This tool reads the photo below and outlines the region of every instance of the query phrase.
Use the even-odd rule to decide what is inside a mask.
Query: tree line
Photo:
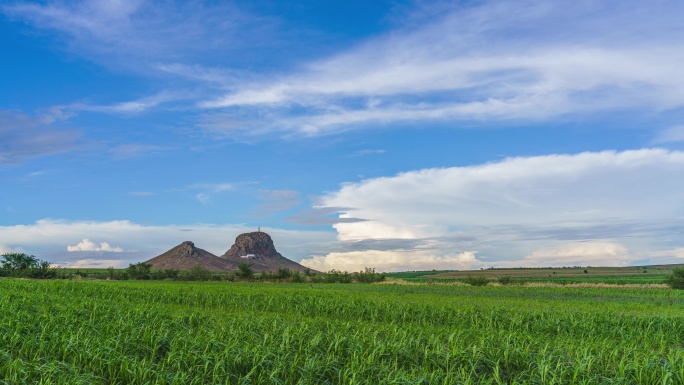
[[[162,280],[185,281],[252,281],[306,283],[368,283],[384,281],[387,277],[371,268],[353,273],[343,271],[333,270],[323,273],[316,273],[308,269],[302,272],[279,267],[276,271],[254,272],[251,264],[244,262],[238,265],[238,271],[218,272],[209,270],[198,264],[186,272],[173,269],[153,270],[152,265],[142,262],[131,264],[125,269],[115,269],[111,267],[103,271],[94,271],[75,269],[65,269],[52,266],[50,262],[41,260],[32,255],[21,253],[6,253],[1,256],[0,263],[0,277],[11,277],[45,279],[79,279],[84,278],[114,280]]]

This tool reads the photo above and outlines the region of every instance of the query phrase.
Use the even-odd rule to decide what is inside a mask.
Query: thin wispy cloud
[[[117,159],[125,159],[149,155],[158,153],[164,151],[170,150],[170,148],[162,146],[150,144],[133,143],[121,145],[114,147],[109,150],[113,157]]]
[[[378,155],[386,153],[386,150],[376,149],[366,149],[364,150],[360,150],[355,152],[350,155],[352,157],[358,157],[370,155]]]
[[[272,25],[267,18],[250,14],[231,2],[222,2],[218,4],[172,1],[161,3],[143,0],[129,1],[115,1],[99,0],[70,2],[52,1],[43,4],[23,2],[18,2],[2,6],[1,11],[10,17],[25,20],[38,29],[55,31],[63,36],[68,50],[104,65],[120,67],[141,72],[148,72],[161,63],[173,63],[196,59],[203,54],[220,52],[221,59],[226,59],[230,54],[250,45],[259,45],[259,37]]]
[[[75,130],[56,128],[53,123],[65,120],[69,116],[65,116],[62,110],[56,108],[34,115],[28,115],[17,112],[0,109],[0,165],[19,163],[29,158],[68,152],[78,147],[82,133]]]
[[[682,43],[684,29],[675,16],[684,6],[675,2],[647,3],[632,1],[616,6],[612,3],[519,1],[515,2],[488,2],[470,6],[460,4],[442,9],[444,16],[425,24],[418,24],[368,41],[344,53],[308,64],[303,71],[244,84],[222,97],[204,102],[200,106],[209,109],[229,110],[247,119],[255,113],[270,115],[271,124],[250,122],[258,134],[258,126],[310,135],[315,135],[400,122],[412,124],[428,121],[497,121],[506,120],[537,121],[572,114],[587,114],[635,108],[652,111],[673,108],[684,105],[684,83],[677,74],[684,57]],[[646,11],[654,23],[643,23],[643,15]]]
[[[263,202],[257,206],[254,216],[261,217],[268,217],[278,212],[288,210],[300,204],[301,200],[300,194],[298,191],[290,190],[261,190],[256,197]]]

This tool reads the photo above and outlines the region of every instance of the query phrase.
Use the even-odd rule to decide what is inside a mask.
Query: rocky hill
[[[237,268],[227,260],[218,257],[207,251],[196,247],[193,242],[186,241],[160,255],[145,262],[152,265],[152,269],[164,269],[189,270],[195,266],[200,265],[206,269],[216,271],[231,270]]]
[[[249,263],[254,272],[276,271],[280,268],[286,268],[292,271],[303,271],[307,268],[284,257],[277,251],[271,238],[267,233],[259,231],[239,235],[230,249],[223,255],[219,257],[205,250],[195,247],[194,243],[189,241],[184,242],[160,255],[145,262],[152,265],[152,269],[160,269],[191,270],[194,266],[199,265],[209,270],[217,271],[238,270],[239,263]]]
[[[276,249],[270,235],[264,232],[259,231],[255,232],[241,234],[236,238],[235,242],[229,250],[223,255],[220,258],[230,263],[236,269],[238,264],[244,262],[251,264],[254,271],[275,271],[279,268],[287,268],[293,271],[305,271],[307,268],[282,256]]]

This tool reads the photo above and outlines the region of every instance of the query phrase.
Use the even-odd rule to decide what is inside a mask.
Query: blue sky
[[[500,266],[636,265],[680,262],[684,256],[684,76],[684,28],[680,19],[684,4],[673,1],[480,1],[476,2],[372,1],[318,1],[155,2],[141,1],[0,1],[0,182],[0,252],[28,252],[64,266],[121,266],[150,258],[186,240],[221,255],[239,233],[262,227],[271,234],[283,255],[319,270],[357,270],[367,266],[382,270],[461,269]]]

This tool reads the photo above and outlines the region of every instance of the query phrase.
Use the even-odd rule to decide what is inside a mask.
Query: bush
[[[126,270],[127,274],[130,279],[137,280],[148,280],[152,278],[151,270],[152,266],[151,264],[147,264],[143,262],[141,262],[134,264],[129,264],[129,266]]]
[[[385,275],[380,273],[376,273],[374,268],[365,268],[364,271],[359,271],[361,272],[356,273],[356,277],[357,282],[363,283],[367,283],[380,282],[386,279]]]
[[[332,270],[326,273],[318,274],[311,276],[311,282],[316,283],[352,283],[352,275],[345,271]]]
[[[241,262],[238,266],[238,270],[240,270],[235,274],[240,277],[242,278],[249,279],[253,278],[254,274],[254,273],[251,267],[252,265],[245,262]]]
[[[513,281],[511,277],[509,276],[500,276],[502,277],[498,277],[497,280],[500,285],[509,285],[513,283]],[[554,273],[555,275],[555,272]]]
[[[274,277],[274,278],[279,279],[286,279],[291,277],[292,275],[292,271],[287,268],[278,268],[278,270]]]
[[[678,268],[674,268],[671,275],[666,278],[665,283],[669,286],[674,289],[684,289],[684,267],[680,267]]]
[[[292,274],[290,279],[292,283],[301,283],[306,282],[306,278],[298,271],[294,271]]]
[[[486,277],[482,276],[468,276],[465,281],[468,284],[472,286],[487,286],[490,280]]]
[[[199,264],[197,264],[190,269],[186,276],[186,279],[192,281],[209,281],[212,277],[211,272]]]

